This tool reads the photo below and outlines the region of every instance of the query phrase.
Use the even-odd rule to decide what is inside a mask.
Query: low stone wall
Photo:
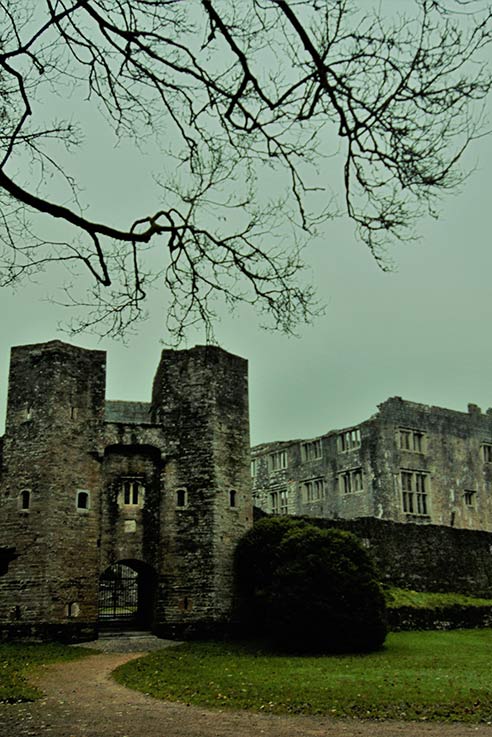
[[[387,613],[389,629],[393,631],[412,630],[440,630],[492,627],[492,606],[471,607],[456,605],[456,606],[431,609],[418,609],[410,607],[401,607],[397,609],[388,609]]]
[[[405,524],[371,518],[361,518],[353,520],[331,520],[316,518],[304,518],[310,523],[322,528],[330,527],[350,531],[360,538],[376,564],[383,584],[419,591],[461,593],[480,597],[492,598],[492,533],[433,525]]]
[[[60,642],[69,644],[92,641],[98,637],[97,627],[92,623],[86,623],[81,622],[77,623],[56,624],[50,623],[24,623],[0,624],[0,642],[27,642],[31,643],[52,642]]]

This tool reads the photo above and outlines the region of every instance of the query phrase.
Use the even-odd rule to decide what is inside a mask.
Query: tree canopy
[[[407,0],[406,15],[391,3],[372,5],[366,0],[143,0],[0,0],[0,285],[8,285],[62,262],[75,276],[86,270],[92,285],[87,295],[67,292],[67,301],[82,300],[81,326],[119,335],[142,314],[150,285],[163,288],[169,299],[167,327],[179,342],[189,325],[202,321],[210,337],[218,296],[232,307],[245,301],[266,314],[272,326],[290,332],[317,312],[316,295],[300,276],[303,246],[335,214],[344,211],[383,269],[387,265],[384,252],[390,240],[412,237],[417,219],[434,208],[437,197],[462,182],[461,158],[472,140],[483,132],[482,105],[492,83],[482,58],[492,30],[492,10],[478,0]],[[147,137],[157,140],[163,155],[154,175],[160,206],[128,220],[123,210],[117,222],[93,216],[94,193],[83,191],[65,153],[83,145],[81,103],[97,106],[101,125],[139,146]],[[339,172],[341,197],[338,205],[326,187],[327,173]],[[68,120],[57,116],[56,95],[74,104]],[[63,240],[52,237],[50,220],[66,224]],[[161,268],[149,267],[148,249],[159,248]]]
[[[271,641],[284,649],[297,651],[330,652],[368,651],[382,647],[386,634],[386,615],[385,600],[373,563],[357,538],[350,533],[336,529],[319,529],[305,520],[286,517],[266,517],[257,522],[238,543],[235,560],[238,601],[238,619],[243,631],[256,637],[266,635]]]

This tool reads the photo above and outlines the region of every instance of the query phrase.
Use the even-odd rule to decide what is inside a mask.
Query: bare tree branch
[[[168,297],[167,329],[179,341],[190,325],[201,323],[212,340],[217,299],[233,308],[243,302],[256,306],[276,329],[292,332],[299,323],[310,321],[320,308],[311,287],[302,283],[302,249],[336,212],[323,175],[329,164],[331,178],[339,174],[346,213],[382,268],[387,268],[386,249],[390,241],[414,237],[416,220],[435,207],[436,200],[464,180],[460,164],[470,143],[483,132],[482,105],[492,85],[483,54],[491,39],[492,9],[478,0],[414,0],[413,11],[405,18],[390,5],[367,12],[348,0],[220,0],[19,0],[14,4],[0,0],[0,285],[6,285],[60,263],[68,268],[73,288],[65,287],[65,304],[79,305],[81,318],[74,328],[121,334],[143,315],[150,287],[164,289]],[[45,120],[43,105],[52,104],[54,91],[69,89],[75,116],[82,100],[97,106],[115,135],[140,145],[146,137],[157,140],[169,170],[155,173],[160,206],[129,221],[123,211],[117,225],[91,215],[94,203],[89,191],[82,207],[81,183],[69,168],[63,150],[83,145],[80,128],[74,121]],[[66,237],[57,240],[48,235],[50,220],[66,224]],[[78,263],[94,284],[88,295],[80,294]],[[330,140],[339,140],[340,157],[324,158]],[[159,248],[162,268],[152,268],[149,253]]]

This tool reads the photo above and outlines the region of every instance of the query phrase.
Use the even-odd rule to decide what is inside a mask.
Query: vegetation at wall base
[[[9,703],[14,703],[37,700],[43,694],[35,687],[29,684],[28,678],[33,669],[46,664],[57,662],[74,660],[93,653],[92,651],[81,648],[75,648],[58,644],[0,644],[0,702]]]
[[[384,588],[387,609],[397,609],[403,607],[409,607],[417,609],[431,609],[451,607],[455,606],[470,607],[479,607],[488,606],[492,607],[492,599],[474,597],[458,593],[444,592],[421,592],[393,587]]]
[[[490,679],[490,649],[492,645],[492,629],[442,632],[411,632],[389,633],[384,649],[363,655],[288,656],[251,643],[190,643],[156,652],[119,667],[113,674],[119,683],[158,698],[210,708],[229,709],[245,709],[261,713],[318,715],[342,717],[428,721],[492,722],[492,685]]]
[[[332,529],[322,530],[303,521],[279,517],[261,519],[239,542],[236,552],[236,578],[238,590],[238,617],[249,634],[268,637],[272,643],[286,651],[297,652],[360,652],[373,650],[382,646],[386,634],[385,601],[372,561],[356,537],[348,532]]]

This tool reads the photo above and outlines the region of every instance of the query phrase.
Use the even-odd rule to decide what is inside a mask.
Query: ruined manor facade
[[[181,636],[219,627],[230,621],[232,602],[232,556],[237,541],[252,524],[251,482],[249,472],[249,444],[247,362],[216,347],[201,346],[181,351],[164,350],[156,373],[150,403],[105,400],[106,354],[55,341],[43,344],[22,346],[12,349],[9,381],[6,432],[0,440],[0,548],[3,564],[0,579],[0,633],[3,637],[20,636],[80,640],[94,638],[104,622],[146,627],[159,634]]]
[[[252,449],[253,503],[267,513],[305,515],[335,520],[368,517],[404,523],[441,525],[465,529],[492,531],[492,408],[483,413],[476,405],[470,404],[466,413],[407,401],[394,396],[381,404],[374,416],[358,425],[330,432],[315,438],[261,444]]]

